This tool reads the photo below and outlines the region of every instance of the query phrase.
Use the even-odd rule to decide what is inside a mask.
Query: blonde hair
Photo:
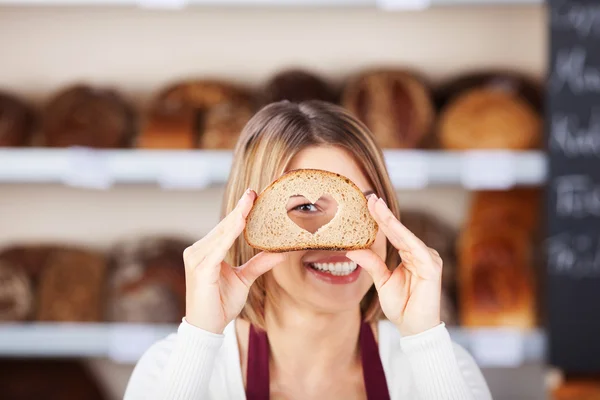
[[[234,152],[234,159],[224,198],[222,217],[231,212],[246,189],[250,188],[259,193],[284,172],[291,159],[303,149],[314,146],[335,146],[346,150],[353,156],[372,185],[376,194],[384,199],[394,214],[398,217],[399,212],[394,190],[389,178],[381,150],[375,143],[374,137],[367,127],[340,107],[325,102],[313,101],[297,104],[283,101],[268,105],[258,112],[248,123],[243,130]],[[277,304],[270,298],[271,292],[266,291],[266,275],[262,275],[252,286],[245,306],[240,316],[259,328],[264,329],[264,313],[265,301],[268,296],[271,304]],[[237,266],[244,264],[258,252],[246,243],[242,235],[235,242],[228,254],[226,261]],[[375,289],[372,286],[361,302],[361,310],[366,321],[371,322],[383,316]],[[394,269],[400,260],[397,252],[388,242],[386,260],[387,268]]]

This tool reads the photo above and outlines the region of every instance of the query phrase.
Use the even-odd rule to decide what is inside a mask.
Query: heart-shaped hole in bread
[[[248,244],[254,248],[262,251],[279,252],[306,250],[349,250],[369,248],[375,239],[378,228],[367,207],[367,199],[358,187],[349,179],[329,171],[306,169],[289,171],[267,187],[257,198],[247,218],[244,236]],[[289,216],[286,207],[291,199],[301,195],[300,203],[315,204],[329,196],[337,203],[337,211],[327,213],[332,219],[328,222],[324,219],[314,226],[300,226]],[[317,225],[322,225],[315,233],[308,232]]]
[[[287,203],[286,208],[288,217],[298,226],[304,230],[314,234],[320,229],[328,224],[335,216],[338,210],[338,204],[332,196],[328,194],[321,196],[314,204],[303,195],[295,195],[290,197]]]

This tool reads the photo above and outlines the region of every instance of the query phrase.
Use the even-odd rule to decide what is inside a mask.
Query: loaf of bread
[[[479,225],[470,227],[462,233],[458,243],[459,267],[459,306],[462,326],[474,327],[507,326],[526,329],[535,327],[536,321],[536,300],[533,276],[531,242],[527,232],[509,225]]]
[[[49,257],[52,253],[60,248],[58,245],[46,244],[21,244],[19,245],[14,245],[3,248],[0,252],[0,262],[4,262],[12,265],[23,271],[31,279],[36,287],[40,276],[46,265]]]
[[[137,147],[152,149],[185,149],[199,147],[207,149],[226,149],[233,148],[241,131],[254,112],[254,100],[251,94],[244,89],[224,82],[205,80],[178,83],[163,90],[154,101],[144,127],[137,140]]]
[[[338,96],[331,86],[323,79],[315,74],[302,69],[289,69],[280,72],[271,78],[264,87],[263,100],[264,104],[286,100],[292,102],[299,103],[304,101],[317,100],[335,103],[338,101]]]
[[[259,195],[248,217],[244,235],[247,242],[253,248],[274,252],[282,252],[312,249],[335,250],[349,250],[369,248],[375,239],[378,228],[367,207],[367,200],[358,187],[349,179],[335,173],[319,170],[303,169],[289,172],[275,181]],[[287,204],[293,196],[302,196],[312,205],[324,196],[330,196],[337,205],[337,210],[331,220],[313,233],[297,225],[288,215]]]
[[[438,133],[441,145],[445,148],[453,150],[484,149],[499,149],[522,150],[535,148],[540,145],[542,136],[542,121],[541,117],[532,106],[522,99],[509,92],[498,89],[481,89],[477,88],[466,92],[460,95],[442,111],[439,121]]]
[[[35,131],[37,127],[37,119],[34,110],[24,102],[13,95],[5,92],[0,92],[0,147],[10,147],[30,145]]]
[[[116,148],[129,147],[136,129],[135,119],[133,111],[129,104],[115,91],[82,85],[78,85],[65,89],[52,98],[45,108],[43,119],[43,144],[50,147],[58,147],[81,146],[97,148]]]
[[[423,144],[431,130],[435,115],[433,102],[430,92],[424,83],[413,74],[406,71],[392,70],[376,70],[365,72],[350,81],[344,90],[342,97],[342,105],[352,113],[372,131],[379,145],[384,148],[414,148]]]
[[[36,399],[59,400],[103,400],[108,399],[98,382],[93,375],[84,365],[81,361],[63,360],[16,359],[1,359],[0,364],[0,397],[4,400],[32,400]]]
[[[479,191],[474,193],[473,196],[469,214],[469,220],[471,225],[484,225],[490,227],[501,225],[510,225],[521,229],[530,234],[530,238],[535,238],[539,231],[541,208],[541,190],[532,188],[519,188],[505,191]]]
[[[71,248],[53,251],[49,256],[45,266],[41,273],[38,294],[37,320],[42,321],[73,322],[98,322],[102,320],[102,303],[107,265],[105,258],[102,254],[87,250]]]
[[[543,92],[540,84],[533,79],[523,74],[512,71],[502,70],[489,70],[487,71],[476,71],[463,74],[446,81],[437,88],[435,92],[435,98],[437,109],[442,109],[451,103],[458,97],[464,93],[474,89],[502,90],[526,101],[536,112],[543,113]]]
[[[29,278],[25,272],[17,267],[0,260],[0,321],[20,321],[27,320],[31,315],[33,308],[34,301],[33,292]]]
[[[123,242],[112,251],[107,308],[107,320],[112,321],[134,323],[178,323],[185,314],[185,273],[182,253],[192,242],[184,239],[153,237]]]

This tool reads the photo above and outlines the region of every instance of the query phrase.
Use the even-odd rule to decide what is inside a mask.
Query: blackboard
[[[547,92],[547,142],[549,158],[549,179],[547,189],[547,299],[549,363],[566,371],[575,373],[600,372],[600,0],[582,1],[550,0],[548,10],[550,17],[550,53]]]

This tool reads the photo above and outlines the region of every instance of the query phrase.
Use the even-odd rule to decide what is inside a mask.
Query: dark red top
[[[270,396],[269,357],[269,344],[266,332],[256,330],[251,324],[250,328],[248,352],[247,379],[246,396],[248,400],[268,400]],[[390,398],[382,364],[380,359],[378,347],[371,329],[367,322],[362,322],[360,331],[359,338],[364,383],[368,400],[389,400]]]

